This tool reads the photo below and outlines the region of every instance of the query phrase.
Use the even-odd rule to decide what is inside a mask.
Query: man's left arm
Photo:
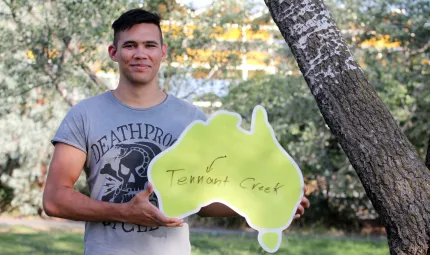
[[[201,209],[197,214],[202,217],[228,217],[237,216],[238,214],[228,206],[221,203],[216,202],[201,208]]]
[[[216,202],[202,208],[201,209],[197,214],[202,217],[226,217],[237,216],[238,214],[228,206],[221,203]],[[305,210],[305,209],[310,207],[310,203],[308,199],[304,196],[303,196],[300,204],[297,209],[294,219],[298,219],[304,214]],[[306,193],[307,189],[305,185],[304,192]]]

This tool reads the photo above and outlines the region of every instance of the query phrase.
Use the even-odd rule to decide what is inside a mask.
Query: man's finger
[[[183,221],[178,219],[173,219],[167,218],[169,219],[159,220],[158,219],[158,224],[162,226],[172,227],[176,227],[181,226],[183,225]]]
[[[158,223],[163,226],[165,226],[172,225],[177,226],[183,223],[183,220],[181,219],[171,218],[167,217],[160,212],[159,212],[155,214],[155,218]]]
[[[304,196],[303,198],[302,196],[301,205],[305,208],[309,208],[310,206],[310,201]]]
[[[301,205],[299,205],[296,211],[296,214],[303,215],[304,213],[304,207]]]
[[[153,187],[152,182],[151,184],[148,180],[146,189],[151,195],[153,192]]]
[[[165,225],[167,226],[165,227],[182,227],[183,225],[183,223],[170,223]]]
[[[295,220],[300,218],[300,214],[296,214],[294,217]]]
[[[304,185],[304,192],[305,194],[308,190],[308,189],[306,185]]]
[[[143,196],[143,197],[148,199],[149,197],[153,192],[153,187],[151,183],[149,182],[147,182],[145,189],[141,192],[136,195],[137,196]]]

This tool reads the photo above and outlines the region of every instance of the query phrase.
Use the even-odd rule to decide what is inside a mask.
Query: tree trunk
[[[425,162],[425,164],[429,170],[430,168],[430,139],[429,137],[427,152]]]
[[[365,77],[364,73],[354,59],[338,28],[324,4],[322,0],[265,0],[272,16],[295,57],[309,87],[327,124],[339,142],[357,173],[374,207],[378,212],[387,231],[389,245],[391,254],[427,254],[430,242],[430,173],[387,109]]]

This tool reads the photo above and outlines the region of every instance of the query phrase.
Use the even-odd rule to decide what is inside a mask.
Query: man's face
[[[160,32],[157,26],[153,24],[142,23],[135,25],[128,30],[120,32],[117,46],[111,45],[109,47],[109,54],[112,60],[118,62],[120,74],[120,81],[129,83],[131,85],[139,86],[151,84],[157,81],[157,75],[162,59],[164,59],[167,50],[167,46],[161,43],[160,36],[161,38]]]

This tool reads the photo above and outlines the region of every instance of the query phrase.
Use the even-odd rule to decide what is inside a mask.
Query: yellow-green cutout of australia
[[[217,111],[206,122],[200,121],[194,121],[188,126],[174,145],[161,153],[152,160],[148,170],[148,177],[158,198],[160,210],[164,212],[168,217],[183,218],[198,212],[200,208],[215,202],[220,202],[228,206],[244,217],[250,226],[258,231],[258,240],[261,246],[268,252],[276,252],[280,247],[282,236],[282,231],[290,225],[303,195],[303,176],[298,166],[286,151],[280,146],[268,121],[266,110],[261,106],[257,106],[253,109],[251,131],[243,130],[240,125],[242,121],[241,116],[236,113],[225,111]]]

